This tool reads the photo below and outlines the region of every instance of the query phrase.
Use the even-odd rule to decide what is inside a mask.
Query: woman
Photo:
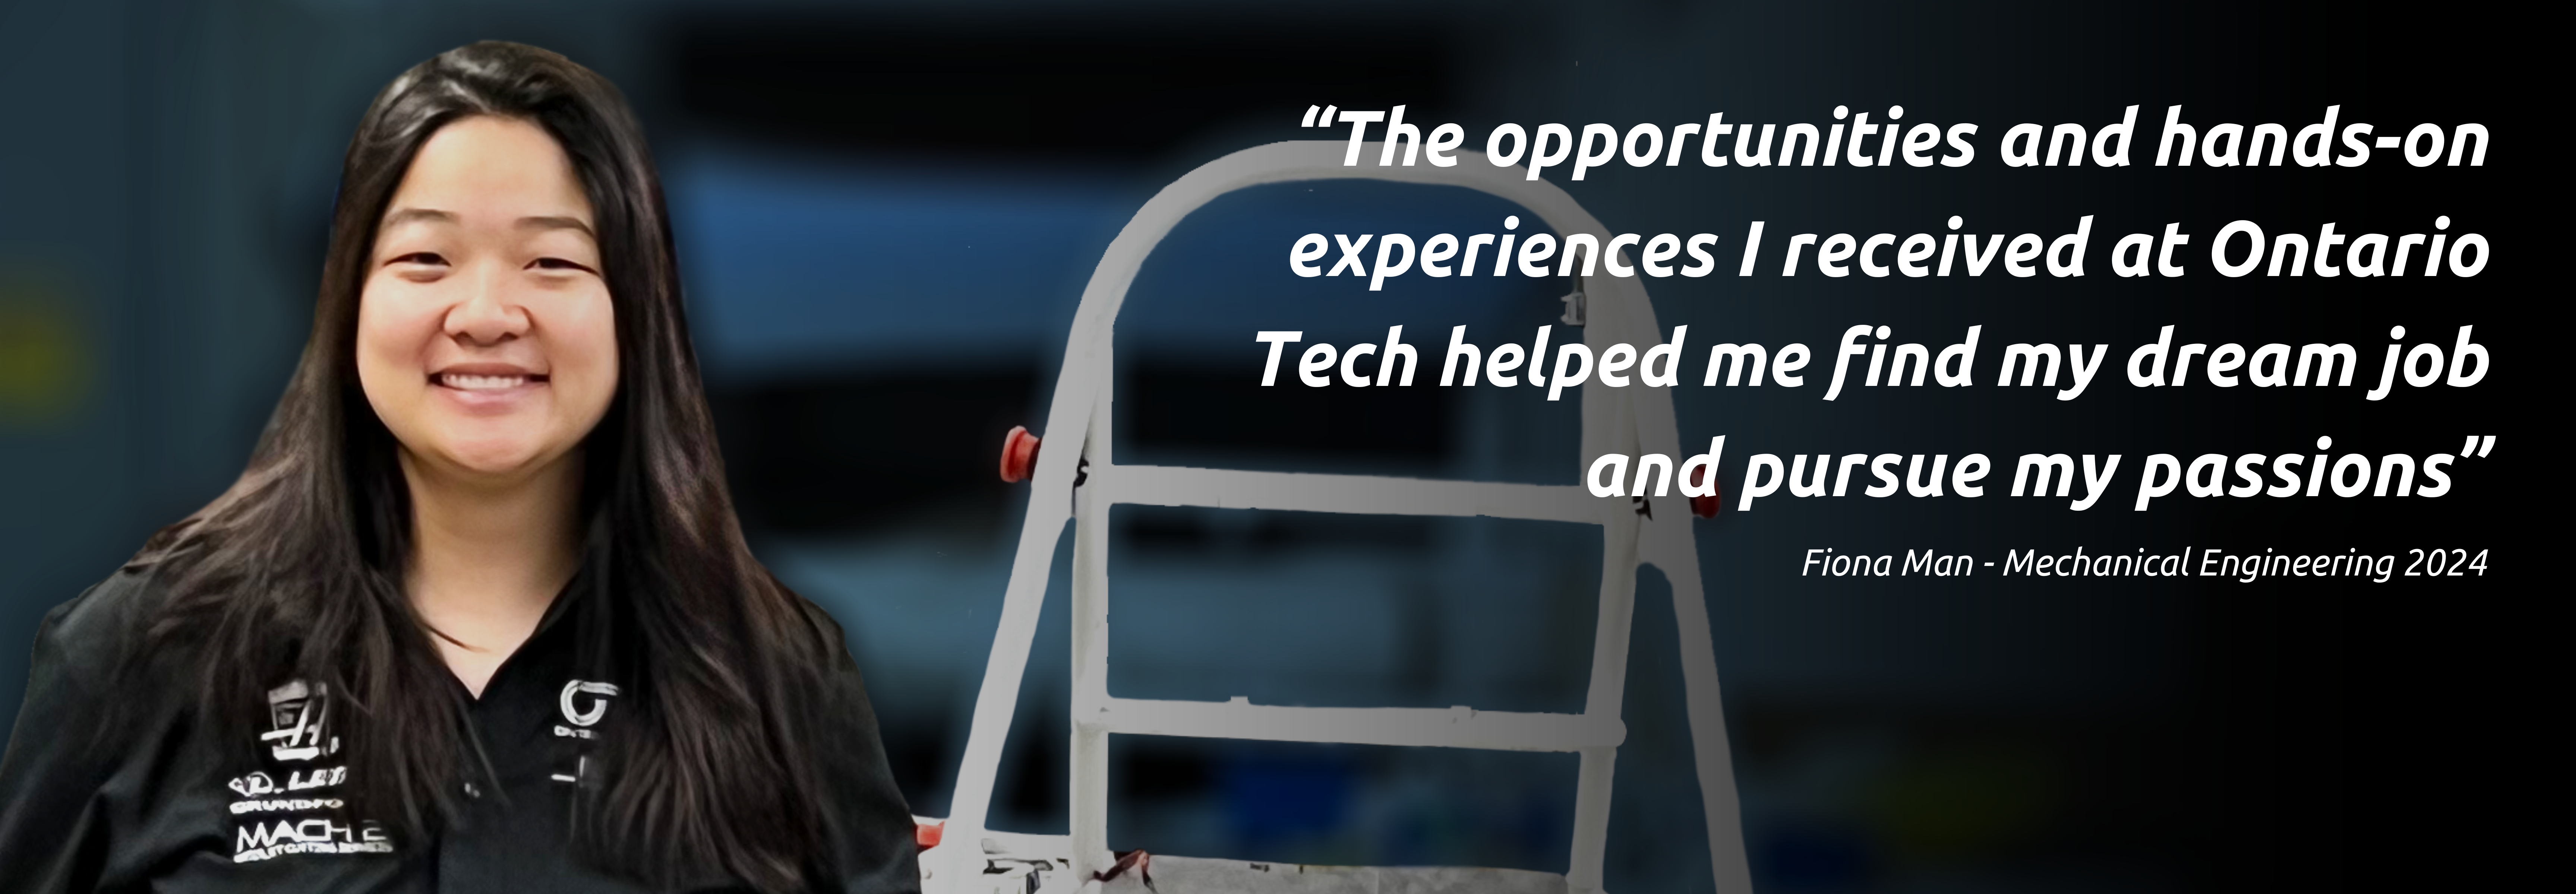
[[[244,475],[211,505],[159,534],[116,575],[47,615],[22,716],[0,769],[0,891],[892,891],[918,888],[911,820],[888,771],[870,707],[836,624],[770,577],[745,548],[728,495],[686,328],[662,195],[638,123],[610,83],[553,52],[482,42],[437,56],[395,79],[367,110],[347,154],[311,339]]]

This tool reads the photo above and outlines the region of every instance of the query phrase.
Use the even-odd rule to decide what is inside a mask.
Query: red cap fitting
[[[1718,486],[1715,480],[1716,470],[1712,467],[1701,467],[1701,481],[1706,483],[1711,491],[1708,495],[1689,498],[1692,513],[1701,518],[1714,518],[1720,510],[1720,496]]]
[[[916,841],[917,851],[925,851],[940,845],[944,831],[944,820],[936,823],[925,823],[916,821]]]
[[[1002,480],[1007,483],[1014,483],[1033,477],[1034,467],[1040,444],[1040,437],[1030,433],[1024,426],[1015,426],[1006,434],[1000,457],[999,473]]]

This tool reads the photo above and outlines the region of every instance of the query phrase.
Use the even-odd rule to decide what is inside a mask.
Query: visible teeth
[[[502,376],[455,374],[451,373],[442,375],[442,382],[449,387],[466,390],[496,390],[516,387],[527,383],[528,376]]]

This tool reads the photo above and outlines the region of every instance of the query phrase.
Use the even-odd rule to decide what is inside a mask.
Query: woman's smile
[[[549,384],[549,376],[514,365],[487,363],[464,363],[449,366],[429,375],[428,384],[433,391],[460,410],[479,416],[508,414],[531,406]]]
[[[434,384],[462,391],[477,392],[489,392],[513,389],[532,384],[541,384],[545,382],[544,377],[525,374],[480,374],[450,371],[438,374],[433,377]]]

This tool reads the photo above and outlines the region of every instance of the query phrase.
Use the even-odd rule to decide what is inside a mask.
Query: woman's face
[[[511,479],[546,467],[573,452],[606,412],[619,375],[611,296],[604,280],[591,207],[565,152],[541,127],[523,120],[479,115],[447,124],[422,145],[381,220],[360,302],[356,349],[360,380],[370,404],[413,462],[468,479]]]

